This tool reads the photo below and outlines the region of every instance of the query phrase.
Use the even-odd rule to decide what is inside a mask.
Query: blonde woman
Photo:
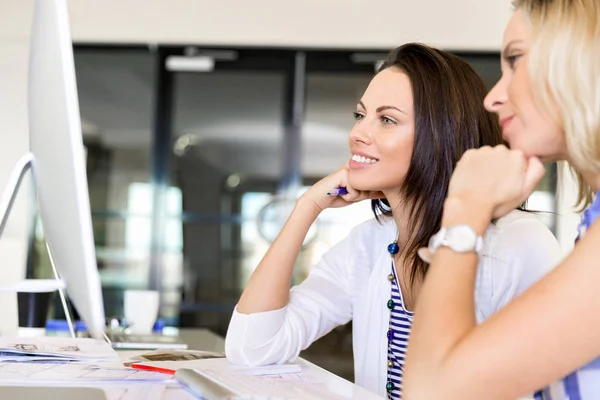
[[[505,31],[502,55],[502,78],[484,101],[487,109],[498,114],[505,139],[510,143],[511,151],[502,146],[469,151],[462,158],[453,174],[444,208],[441,235],[433,238],[428,249],[419,252],[432,261],[416,309],[405,368],[405,399],[431,400],[446,399],[512,399],[535,392],[535,399],[559,399],[582,400],[600,399],[600,224],[600,196],[596,198],[583,214],[575,249],[556,269],[498,313],[478,326],[474,317],[473,291],[478,257],[473,245],[494,218],[499,218],[529,195],[544,172],[540,161],[566,160],[578,171],[581,181],[580,201],[589,204],[588,189],[600,191],[600,2],[596,0],[516,0],[514,14]],[[457,226],[469,233],[457,238],[447,233],[455,231]],[[441,236],[449,239],[441,245]]]

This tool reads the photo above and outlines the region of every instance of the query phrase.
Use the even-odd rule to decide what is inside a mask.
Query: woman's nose
[[[508,98],[507,93],[507,88],[506,79],[501,78],[496,84],[490,91],[484,100],[484,105],[487,110],[491,112],[498,113],[499,109],[502,105],[506,104]]]
[[[364,125],[362,127],[359,121],[356,125],[350,132],[349,137],[350,141],[354,143],[358,143],[369,144],[371,141],[371,136],[365,128]]]

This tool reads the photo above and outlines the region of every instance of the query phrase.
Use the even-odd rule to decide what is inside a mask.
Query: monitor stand
[[[53,259],[51,252],[46,242],[46,246],[55,279],[51,280],[43,279],[30,279],[8,284],[0,284],[0,292],[24,292],[29,293],[58,291],[71,336],[76,337],[71,315],[68,308],[65,292],[65,283],[60,278]],[[24,177],[27,172],[31,170],[31,177],[35,182],[35,162],[34,155],[29,152],[22,157],[16,164],[12,172],[7,185],[0,202],[0,238],[2,235],[10,213]]]

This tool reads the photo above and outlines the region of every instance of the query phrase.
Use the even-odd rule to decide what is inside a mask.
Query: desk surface
[[[299,362],[309,367],[311,372],[316,375],[321,382],[323,382],[327,392],[322,393],[322,399],[351,400],[381,400],[383,398],[356,385],[305,360],[300,359]],[[190,350],[201,350],[219,352],[224,352],[225,342],[223,338],[206,329],[197,329],[185,328],[180,330],[179,335],[182,340],[188,344]],[[194,400],[193,396],[180,389],[168,388],[162,400]],[[123,353],[123,356],[129,356],[134,353]],[[141,354],[138,350],[135,354]]]
[[[323,384],[319,388],[319,399],[352,400],[382,400],[382,398],[358,386],[303,359],[297,361],[309,369],[310,373],[314,375]],[[179,331],[180,338],[187,344],[190,350],[200,350],[218,352],[224,352],[225,342],[223,338],[206,329],[194,329],[184,328]],[[182,388],[178,387],[167,387],[162,400],[195,400],[195,398]],[[137,350],[135,351],[117,351],[123,360],[147,352]],[[61,400],[74,400],[79,398],[79,394],[75,391],[66,390],[61,396]]]

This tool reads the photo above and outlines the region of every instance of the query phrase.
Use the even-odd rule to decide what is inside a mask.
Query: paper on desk
[[[206,376],[217,382],[233,389],[252,387],[257,389],[260,388],[265,388],[264,396],[257,395],[257,398],[277,398],[289,400],[303,400],[307,399],[316,400],[347,400],[350,398],[357,398],[345,393],[341,393],[331,390],[321,377],[320,377],[308,368],[303,368],[302,372],[257,376],[241,376],[238,374],[229,374],[216,371],[210,371]],[[233,390],[243,398],[244,393],[239,390]]]
[[[103,389],[107,400],[161,400],[167,384],[174,380],[170,376],[158,373],[120,368],[107,368],[81,363],[56,363],[0,362],[0,393],[4,385],[19,385],[53,387],[90,387]]]
[[[280,373],[262,374],[258,375],[246,376],[251,374],[242,374],[227,372],[229,371],[211,369],[199,372],[218,381],[226,381],[230,379],[234,376],[236,380],[245,380],[264,383],[265,382],[269,382],[275,384],[285,384],[290,383],[294,384],[305,383],[313,384],[322,383],[322,380],[308,370],[290,373],[291,372]]]
[[[225,388],[236,396],[256,396],[256,398],[277,398],[290,400],[309,399],[339,399],[334,393],[332,397],[331,392],[320,378],[307,369],[297,373],[274,374],[257,376],[255,375],[247,375],[219,370],[204,370],[195,372]],[[189,386],[195,385],[193,379],[190,379]]]
[[[0,337],[0,361],[7,360],[14,360],[20,357],[40,357],[40,360],[56,359],[61,360],[92,361],[118,361],[119,357],[115,350],[106,342],[98,340],[86,338],[35,337],[21,338],[23,337]]]
[[[240,366],[229,363],[227,359],[223,358],[213,358],[209,359],[190,360],[176,361],[156,361],[136,362],[139,364],[173,370],[182,369],[195,369],[200,371],[205,370],[214,370],[229,373],[233,373],[249,375],[267,375],[293,373],[298,373],[302,370],[300,364],[280,364],[257,367]]]
[[[53,364],[49,363],[5,362],[0,362],[0,384],[18,384],[24,382],[49,385],[54,384],[66,385],[73,384],[80,384],[96,382],[126,383],[143,382],[166,382],[173,381],[173,377],[163,374],[155,372],[129,369],[130,368],[110,368],[80,363],[63,363]]]

